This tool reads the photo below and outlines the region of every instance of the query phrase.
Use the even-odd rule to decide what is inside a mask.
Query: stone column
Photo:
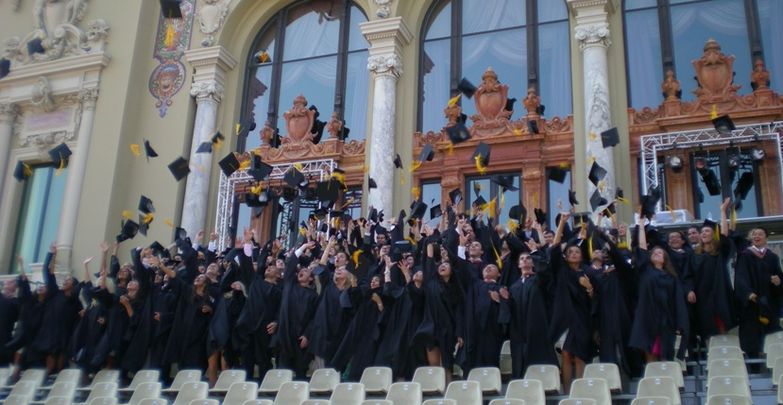
[[[69,160],[68,164],[66,186],[61,210],[56,243],[58,253],[56,259],[57,269],[70,267],[73,244],[84,180],[91,141],[95,109],[99,92],[97,88],[89,88],[80,90],[79,97],[81,108],[81,115],[76,145],[72,147],[72,155]]]
[[[372,104],[372,124],[369,142],[370,164],[369,174],[379,186],[369,194],[369,205],[385,212],[387,217],[393,216],[393,199],[395,166],[393,162],[395,154],[396,89],[397,81],[402,73],[401,48],[413,38],[401,17],[396,17],[366,22],[360,25],[363,34],[370,44],[368,63],[368,67],[374,78],[374,88]]]
[[[223,96],[225,77],[226,73],[235,67],[238,62],[221,46],[214,47],[191,50],[185,52],[186,59],[195,70],[190,95],[196,98],[197,106],[189,161],[194,170],[188,175],[182,212],[182,226],[188,233],[193,238],[199,230],[204,230],[206,225],[210,181],[212,170],[212,154],[195,153],[202,142],[209,141],[215,132],[218,108]]]
[[[18,109],[15,104],[4,103],[0,105],[0,162],[5,162],[0,164],[0,190],[2,190],[7,177],[11,177],[12,172],[16,162],[9,162],[10,152],[10,146],[13,135],[14,122],[18,113]]]
[[[589,199],[597,187],[606,201],[613,201],[615,194],[615,169],[612,148],[603,149],[600,133],[611,127],[610,104],[609,96],[607,50],[610,44],[609,34],[608,9],[611,5],[609,0],[568,0],[576,21],[575,36],[582,52],[582,68],[584,96],[585,143],[586,163],[585,173],[589,173],[594,160],[609,172],[596,188],[586,177],[587,193],[582,203],[590,208]]]

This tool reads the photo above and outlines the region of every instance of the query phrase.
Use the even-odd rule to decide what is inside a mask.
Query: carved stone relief
[[[205,47],[213,46],[215,42],[215,38],[214,36],[221,28],[228,11],[229,0],[204,0],[204,5],[198,10],[199,30],[207,36],[202,40],[201,45]]]

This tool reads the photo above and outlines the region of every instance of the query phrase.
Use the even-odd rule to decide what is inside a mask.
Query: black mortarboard
[[[590,198],[590,203],[592,211],[595,211],[600,207],[608,203],[608,201],[603,197],[598,189],[596,189],[593,193]]]
[[[588,178],[593,184],[597,186],[599,181],[601,181],[606,176],[607,172],[597,161],[594,161],[591,166]]]
[[[522,205],[516,205],[512,207],[511,207],[509,211],[509,218],[519,221],[522,221],[526,218],[527,214],[526,208]]]
[[[619,142],[619,133],[616,127],[611,128],[600,133],[602,145],[605,148],[612,147],[616,146]]]
[[[706,188],[708,192],[711,196],[716,196],[721,194],[722,192],[720,183],[715,173],[712,169],[701,170],[701,176]]]
[[[453,205],[457,205],[462,199],[462,194],[461,190],[458,188],[449,192],[449,197]]]
[[[371,189],[377,188],[377,184],[375,181],[375,180],[368,176],[368,188]]]
[[[461,114],[457,117],[455,122],[457,123],[466,124],[467,122],[467,115],[464,113],[459,113]]]
[[[731,119],[728,115],[722,115],[711,120],[715,128],[718,132],[723,134],[728,133],[736,129],[735,125]]]
[[[145,140],[144,143],[145,153],[147,158],[151,158],[158,157],[158,156],[157,152],[153,149],[149,141],[150,140]]]
[[[413,249],[412,244],[407,240],[399,240],[395,241],[390,253],[391,253],[391,261],[396,262],[402,260],[402,255],[405,253],[410,253]]]
[[[508,111],[513,112],[513,108],[514,104],[517,100],[516,98],[507,98],[505,106],[505,110]]]
[[[149,247],[153,250],[153,254],[161,254],[167,251],[164,246],[159,243],[158,241],[154,241]]]
[[[660,191],[656,188],[650,189],[647,195],[642,196],[641,201],[642,210],[641,215],[647,218],[651,218],[655,214],[657,205],[660,198]]]
[[[10,72],[10,67],[11,63],[10,60],[6,59],[7,58],[3,58],[1,59],[0,60],[0,79],[2,79],[7,76]]]
[[[565,180],[567,173],[567,171],[562,169],[558,167],[553,167],[549,168],[548,178],[551,180],[562,184]]]
[[[226,177],[229,177],[240,168],[240,164],[236,156],[233,152],[231,152],[223,158],[219,163],[219,165]]]
[[[164,18],[175,18],[177,19],[182,18],[182,14],[180,6],[181,0],[160,0],[161,8],[161,12]]]
[[[480,194],[481,190],[481,183],[478,181],[474,181],[473,184],[473,190],[476,196],[477,196]]]
[[[503,192],[508,191],[518,191],[519,189],[514,186],[514,180],[512,176],[496,175],[491,178],[492,181],[500,186]]]
[[[401,158],[399,154],[396,154],[393,162],[396,168],[400,169],[403,167]]]
[[[433,219],[437,218],[441,216],[442,216],[442,211],[441,206],[442,205],[438,204],[430,208],[430,218]]]
[[[479,195],[476,198],[473,202],[475,204],[479,207],[481,207],[487,204],[487,202],[484,198],[484,197]]]
[[[318,182],[316,186],[316,192],[318,200],[323,203],[327,207],[331,206],[333,203],[337,201],[341,187],[340,183],[336,180],[331,179],[326,181]]]
[[[175,228],[174,236],[174,240],[176,241],[183,240],[187,239],[187,232],[184,228],[178,227]]]
[[[42,40],[39,38],[33,38],[33,39],[28,42],[27,41],[27,46],[28,54],[31,55],[38,53],[45,53],[45,49],[42,45]]]
[[[418,159],[419,162],[430,161],[432,160],[434,156],[434,152],[433,148],[431,144],[425,144],[422,149],[422,150]]]
[[[211,153],[213,149],[213,147],[212,149],[213,143],[210,141],[205,141],[200,144],[196,151],[196,153]]]
[[[65,167],[68,163],[68,159],[72,153],[69,147],[65,143],[61,143],[61,144],[53,148],[48,153],[55,165],[59,167]]]
[[[447,135],[453,144],[457,144],[469,140],[471,137],[470,133],[468,129],[464,124],[465,123],[458,123],[446,128]]]
[[[540,132],[538,125],[538,122],[535,120],[527,120],[527,124],[529,133],[535,134],[539,134]]]
[[[481,166],[485,167],[489,166],[490,162],[490,145],[483,142],[480,142],[477,146],[472,155],[471,158],[472,161],[480,163]]]
[[[535,110],[538,115],[544,115],[545,109],[545,105],[541,104],[537,107],[536,106],[536,110]]]
[[[284,180],[287,184],[293,188],[303,188],[307,186],[307,180],[303,174],[298,170],[293,167],[288,170],[284,176]],[[334,184],[330,183],[330,186],[338,190],[340,189]]]
[[[745,172],[739,178],[737,186],[734,191],[735,197],[741,199],[739,200],[744,200],[747,196],[754,183],[754,178],[752,172]]]
[[[252,154],[251,166],[248,170],[248,174],[252,176],[255,180],[259,181],[264,179],[270,175],[273,170],[272,166],[262,162],[260,156]]]
[[[121,242],[126,240],[133,239],[139,231],[139,224],[131,220],[126,220],[123,224],[121,232],[116,237],[117,242]]]
[[[138,209],[141,212],[145,214],[154,213],[155,211],[153,203],[149,198],[143,195],[140,198]]]
[[[368,219],[373,222],[378,222],[378,211],[376,208],[370,207],[369,213],[368,215]]]
[[[468,79],[463,77],[457,85],[457,89],[468,98],[472,98],[477,89]]]
[[[143,235],[147,237],[147,232],[149,228],[149,223],[144,222],[145,215],[139,214],[138,219],[139,228],[138,232]]]
[[[573,206],[575,206],[579,204],[578,200],[576,199],[576,195],[575,191],[571,190],[569,190],[569,203]]]
[[[575,226],[577,226],[584,223],[589,223],[590,221],[590,213],[580,212],[582,213],[575,213],[573,216],[573,222]]]
[[[534,214],[536,218],[536,222],[543,225],[547,223],[547,217],[546,213],[542,210],[538,208],[534,208]]]
[[[428,207],[428,205],[422,201],[418,199],[414,204],[413,208],[411,210],[410,219],[418,218],[422,218]]]
[[[624,193],[622,189],[623,188],[617,187],[616,189],[615,198],[618,199],[624,198]]]
[[[13,175],[19,182],[23,181],[32,175],[32,168],[26,162],[18,161],[15,169]]]
[[[708,218],[706,219],[705,219],[701,227],[704,228],[704,227],[708,227],[714,230],[715,228],[718,224],[714,221]]]
[[[175,177],[176,181],[179,181],[185,177],[190,173],[189,163],[186,159],[182,157],[178,157],[175,161],[169,164],[168,167],[174,177]]]

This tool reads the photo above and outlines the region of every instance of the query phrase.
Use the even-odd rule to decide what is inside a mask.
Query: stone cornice
[[[237,64],[237,60],[223,46],[213,46],[213,47],[194,49],[185,51],[185,58],[190,65],[194,68],[193,83],[190,92],[190,94],[200,100],[211,98],[220,103],[222,98],[225,81],[226,73],[234,68]]]
[[[370,44],[369,53],[370,57],[381,55],[389,56],[394,55],[398,56],[402,54],[402,48],[412,40],[413,36],[401,16],[390,18],[369,21],[360,24],[361,31]]]

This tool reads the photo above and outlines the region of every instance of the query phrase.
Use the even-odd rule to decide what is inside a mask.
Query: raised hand
[[[93,257],[89,257],[87,258],[83,261],[83,265],[86,266],[95,258]]]
[[[52,242],[49,247],[48,252],[52,254],[56,254],[56,246],[55,242]]]
[[[109,246],[107,242],[106,241],[102,241],[99,245],[102,253],[105,254],[107,254],[109,250]]]

